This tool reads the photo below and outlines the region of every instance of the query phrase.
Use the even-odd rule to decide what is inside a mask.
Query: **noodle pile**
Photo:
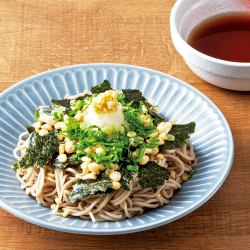
[[[66,217],[70,215],[84,219],[91,219],[93,222],[98,221],[116,221],[131,217],[137,214],[142,214],[146,208],[156,208],[168,203],[170,199],[173,195],[175,190],[180,189],[182,181],[188,180],[188,174],[197,163],[192,145],[189,143],[184,145],[180,149],[167,150],[163,154],[163,159],[158,159],[153,155],[150,160],[156,162],[161,166],[168,169],[171,173],[169,179],[161,186],[157,188],[150,188],[142,189],[138,183],[138,179],[136,175],[129,183],[129,190],[119,189],[104,195],[89,195],[72,204],[69,199],[69,195],[72,190],[72,186],[79,180],[76,176],[83,170],[79,167],[67,167],[63,169],[55,168],[51,165],[47,165],[42,168],[31,167],[26,169],[22,168],[17,169],[16,175],[27,195],[35,197],[38,203],[51,208],[54,214]],[[24,154],[24,150],[27,146],[28,142],[28,133],[26,132],[20,135],[18,144],[14,152],[14,157],[18,160]]]

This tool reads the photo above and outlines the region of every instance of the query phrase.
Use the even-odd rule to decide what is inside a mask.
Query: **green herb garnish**
[[[98,163],[103,163],[108,169],[112,169],[111,168],[112,163],[116,163],[125,159],[128,146],[129,146],[129,141],[124,132],[116,131],[112,131],[112,133],[107,133],[102,130],[96,126],[90,126],[85,128],[81,128],[82,124],[78,122],[72,118],[68,118],[66,126],[67,136],[72,140],[77,140],[79,141],[76,147],[76,154],[79,159],[86,154],[83,149],[95,147],[94,146],[98,145],[103,148],[103,152],[101,154],[97,153],[92,153],[91,157],[94,161]]]
[[[134,172],[137,172],[139,170],[139,166],[137,165],[128,165],[127,168],[127,170]]]
[[[152,124],[148,125],[144,125],[144,123],[142,119],[140,117],[140,110],[133,108],[129,107],[125,107],[123,111],[124,113],[125,118],[128,123],[129,129],[137,133],[137,135],[141,136],[145,138],[154,130],[157,128]]]
[[[63,113],[59,112],[53,112],[53,118],[58,121],[62,121],[63,119],[63,115],[64,117]]]
[[[39,117],[40,117],[39,110],[38,108],[35,112],[34,117],[35,121],[38,121]]]

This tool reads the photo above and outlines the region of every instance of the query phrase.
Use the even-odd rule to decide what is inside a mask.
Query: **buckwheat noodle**
[[[181,187],[182,177],[186,172],[190,172],[197,162],[192,144],[188,143],[181,148],[173,150],[168,150],[163,154],[164,158],[159,160],[154,156],[151,157],[151,161],[155,161],[161,166],[168,169],[171,174],[169,178],[163,185],[158,188],[150,188],[142,189],[139,185],[137,175],[130,182],[128,191],[120,189],[107,194],[103,196],[97,195],[89,195],[85,197],[80,201],[72,204],[69,199],[69,195],[72,190],[72,187],[79,179],[75,176],[83,170],[79,167],[67,167],[63,169],[56,169],[51,165],[47,165],[42,168],[31,167],[26,169],[22,168],[17,169],[16,176],[20,182],[23,189],[25,189],[26,194],[35,197],[39,204],[50,207],[54,214],[64,216],[72,216],[79,217],[83,219],[91,219],[93,222],[98,221],[117,221],[125,218],[129,218],[137,214],[143,213],[145,209],[158,207],[168,203],[175,191]],[[19,141],[17,146],[13,152],[14,156],[17,160],[24,154],[24,149],[27,147],[29,139],[26,131],[19,136]]]

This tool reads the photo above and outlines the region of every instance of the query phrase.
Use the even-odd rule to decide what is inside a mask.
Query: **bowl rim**
[[[225,181],[232,167],[234,156],[234,144],[232,132],[228,123],[225,117],[218,107],[205,95],[197,89],[183,81],[175,77],[159,71],[144,67],[125,64],[111,63],[91,63],[87,64],[79,64],[61,67],[39,73],[24,79],[15,84],[0,94],[0,105],[9,94],[16,90],[27,82],[51,73],[60,73],[61,71],[74,70],[81,68],[96,67],[106,67],[121,68],[121,67],[132,70],[142,70],[152,74],[156,74],[163,78],[169,78],[182,84],[190,91],[192,91],[196,96],[200,97],[204,100],[215,110],[224,126],[229,142],[229,154],[226,160],[226,166],[221,175],[216,181],[214,185],[206,194],[203,199],[191,205],[190,207],[177,212],[175,216],[167,220],[165,217],[129,228],[109,229],[81,228],[77,228],[60,224],[55,224],[52,222],[47,222],[19,210],[10,205],[0,197],[0,207],[17,217],[39,226],[50,229],[70,233],[82,234],[97,235],[105,235],[124,234],[137,232],[147,230],[167,224],[183,217],[189,214],[203,205],[215,194]]]
[[[173,33],[176,37],[186,48],[189,52],[196,55],[197,57],[202,58],[211,62],[214,63],[224,66],[230,66],[242,68],[242,67],[246,67],[246,68],[250,67],[250,62],[239,62],[229,61],[221,59],[216,58],[205,54],[197,50],[188,44],[182,37],[180,33],[177,28],[176,19],[177,12],[181,5],[185,2],[187,2],[184,0],[177,0],[174,5],[171,11],[170,16],[170,25],[172,33]]]

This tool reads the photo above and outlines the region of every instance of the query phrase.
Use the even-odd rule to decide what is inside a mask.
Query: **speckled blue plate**
[[[0,95],[0,206],[18,217],[35,224],[48,228],[66,232],[85,234],[116,234],[129,233],[153,228],[171,222],[188,214],[204,204],[219,188],[227,177],[233,161],[234,149],[232,135],[228,123],[217,107],[205,96],[194,88],[175,78],[163,73],[140,67],[118,64],[99,64],[77,65],[56,69],[33,76],[18,83]],[[20,183],[16,180],[15,171],[10,168],[14,160],[12,152],[18,140],[18,135],[24,131],[24,126],[33,122],[33,114],[37,106],[50,103],[51,99],[63,98],[66,93],[75,94],[89,89],[94,85],[103,81],[105,79],[109,79],[113,87],[118,89],[127,88],[138,88],[143,92],[144,96],[154,101],[164,115],[169,118],[175,118],[180,123],[195,121],[198,129],[191,139],[198,157],[198,165],[196,174],[188,182],[184,183],[180,191],[176,193],[168,205],[148,211],[141,215],[118,222],[102,222],[94,223],[76,218],[64,218],[53,215],[50,209],[37,204],[35,199],[27,196],[20,187]]]

